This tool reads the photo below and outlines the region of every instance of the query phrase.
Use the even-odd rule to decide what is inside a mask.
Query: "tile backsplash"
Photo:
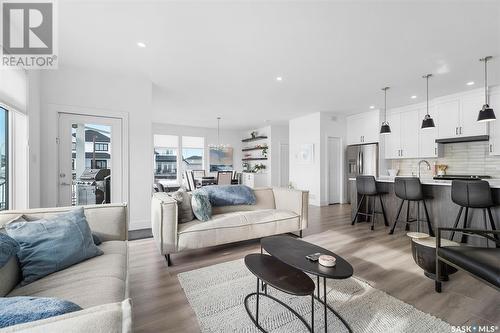
[[[489,145],[487,141],[482,142],[473,142],[446,144],[444,146],[444,153],[443,157],[437,158],[428,158],[426,159],[434,169],[434,164],[444,164],[448,165],[446,172],[447,174],[464,175],[487,175],[493,178],[500,178],[500,156],[489,156]],[[404,176],[409,176],[418,173],[418,162],[422,159],[402,159],[400,160],[392,160],[388,165],[395,169],[399,169],[399,175]],[[428,171],[424,164],[422,166],[421,173],[423,177],[433,177],[433,170]],[[385,169],[383,173],[387,174]]]

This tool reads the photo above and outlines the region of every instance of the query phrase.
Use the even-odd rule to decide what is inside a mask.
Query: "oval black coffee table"
[[[244,300],[244,306],[250,318],[253,322],[262,332],[267,332],[259,323],[259,297],[261,296],[269,298],[280,304],[294,314],[306,327],[312,333],[314,333],[314,292],[315,286],[313,280],[306,274],[300,270],[284,263],[272,256],[264,254],[250,254],[245,257],[244,261],[246,266],[257,278],[257,289],[255,293],[251,293],[246,296]],[[297,296],[311,296],[311,325],[298,313],[293,309],[282,301],[272,296],[267,294],[267,285],[271,286],[285,293]],[[248,299],[253,296],[256,296],[256,313],[254,318],[248,306]],[[260,284],[261,280],[264,293],[260,293]]]
[[[263,249],[272,256],[281,261],[304,272],[317,276],[317,285],[318,289],[316,299],[324,305],[325,332],[327,332],[327,308],[344,324],[348,331],[352,333],[352,330],[346,321],[331,307],[327,304],[326,285],[326,279],[347,279],[353,275],[353,268],[346,260],[332,252],[319,246],[306,242],[290,236],[284,236],[283,235],[266,237],[261,240],[261,253]],[[336,258],[336,265],[333,267],[326,267],[321,265],[317,262],[309,261],[305,256],[318,253],[329,255]],[[323,301],[320,297],[320,277],[323,277]]]

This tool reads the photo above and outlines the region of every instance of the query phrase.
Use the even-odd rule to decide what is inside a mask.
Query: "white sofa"
[[[132,332],[131,302],[128,296],[128,210],[126,204],[109,204],[84,207],[85,214],[92,231],[102,240],[101,248],[105,254],[87,260],[61,271],[56,272],[22,287],[15,288],[21,278],[21,271],[17,260],[14,256],[4,267],[0,268],[0,297],[18,296],[55,297],[71,301],[79,305],[83,310],[42,320],[11,326],[0,330],[2,332]],[[21,215],[25,215],[28,220],[51,216],[75,208],[73,207],[61,207],[55,208],[0,212],[0,233],[6,223]]]
[[[170,264],[170,254],[192,249],[200,248],[291,232],[300,232],[308,226],[308,191],[283,188],[259,188],[254,190],[256,201],[256,205],[245,205],[213,207],[213,217],[208,221],[203,222],[196,219],[190,222],[178,224],[177,202],[165,193],[154,193],[152,200],[152,232],[156,243],[162,255],[165,255],[168,264]]]

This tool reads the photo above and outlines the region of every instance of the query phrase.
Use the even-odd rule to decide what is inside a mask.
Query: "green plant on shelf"
[[[267,158],[268,147],[263,147],[262,150],[262,156],[266,158]]]
[[[257,172],[261,172],[261,171],[266,169],[266,166],[263,164],[258,164],[254,165],[254,166],[252,170],[252,172],[259,173]]]

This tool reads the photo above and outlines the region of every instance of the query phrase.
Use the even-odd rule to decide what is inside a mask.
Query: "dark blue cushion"
[[[47,318],[60,315],[71,312],[81,310],[81,307],[71,302],[54,298],[41,298],[25,296],[18,297],[0,297],[0,328]]]
[[[207,186],[202,188],[201,190],[206,192],[209,198],[211,205],[215,207],[220,206],[243,205],[253,205],[256,203],[256,199],[255,195],[253,191],[250,187],[243,185],[215,185],[213,186]]]
[[[83,208],[81,207],[55,216],[50,218],[27,222],[24,218],[13,221],[5,226],[6,232],[20,244],[20,250],[17,255],[21,266],[23,277],[21,285],[25,285],[41,278],[90,258],[104,254],[94,243],[90,228],[85,217]]]
[[[7,235],[3,233],[0,233],[0,268],[4,266],[10,259],[11,257],[16,255],[18,252],[20,248],[19,244],[12,238]]]

